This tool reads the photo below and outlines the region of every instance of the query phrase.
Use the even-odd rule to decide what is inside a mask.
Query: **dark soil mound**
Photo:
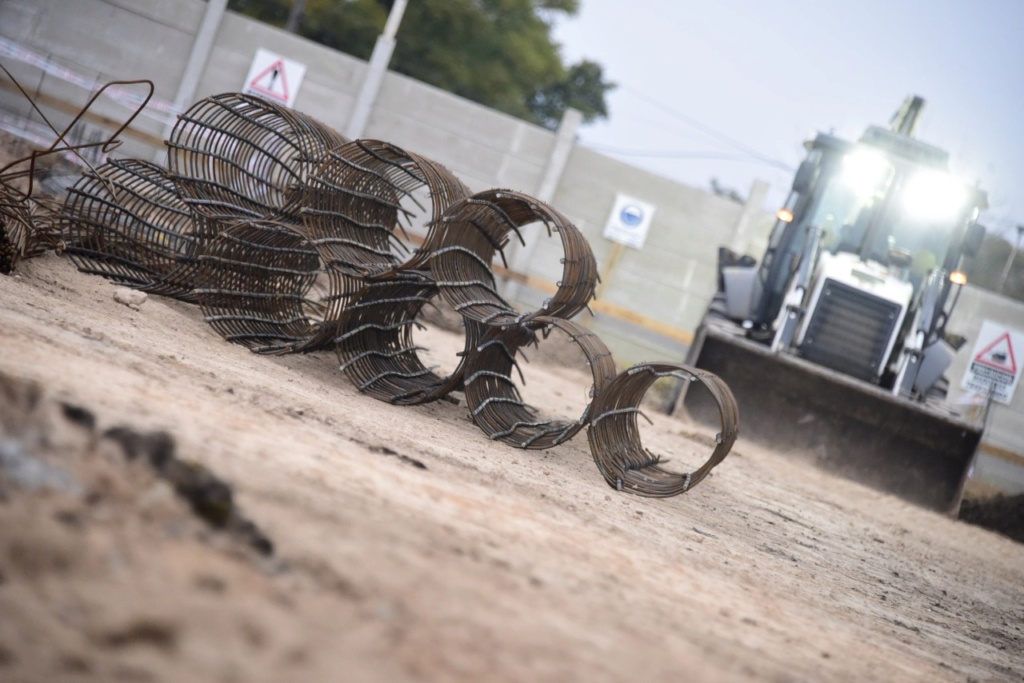
[[[1024,543],[1024,494],[1009,496],[1001,495],[985,499],[965,500],[961,506],[960,519],[966,522],[987,528],[1002,534],[1018,542]]]

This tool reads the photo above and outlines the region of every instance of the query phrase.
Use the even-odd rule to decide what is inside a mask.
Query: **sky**
[[[1014,241],[1018,224],[1024,224],[1024,0],[629,0],[582,0],[578,15],[556,20],[554,34],[567,65],[584,58],[601,63],[606,80],[618,86],[606,96],[610,119],[582,127],[577,142],[625,162],[708,190],[711,178],[745,196],[757,178],[771,183],[766,208],[772,212],[785,198],[794,171],[804,156],[803,142],[819,132],[829,132],[855,141],[869,124],[886,126],[907,95],[920,95],[925,101],[916,137],[949,151],[952,174],[987,191],[990,207],[979,220],[990,229]]]

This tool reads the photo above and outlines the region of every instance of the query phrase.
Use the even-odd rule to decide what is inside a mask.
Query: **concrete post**
[[[546,203],[551,201],[563,173],[575,140],[577,131],[583,120],[583,114],[578,110],[569,107],[564,113],[556,133],[556,138],[550,154],[545,174],[536,192],[536,198]]]
[[[353,140],[362,137],[370,112],[377,97],[383,77],[386,72],[396,44],[395,37],[408,0],[395,0],[388,17],[384,31],[378,38],[368,64],[364,79],[344,134],[348,139]]]
[[[536,198],[546,203],[550,203],[558,186],[576,138],[576,134],[583,119],[582,112],[569,107],[564,113],[556,133],[544,175],[535,194]],[[512,252],[508,261],[510,270],[521,273],[529,263],[536,245],[540,226],[534,225],[521,231],[526,245],[515,242],[511,243]],[[509,278],[504,284],[502,292],[503,296],[510,299],[517,297],[521,284]]]
[[[200,76],[212,49],[214,39],[224,15],[228,0],[209,0],[205,14],[193,44],[185,70],[182,75],[174,102],[175,109],[181,111],[191,104],[195,94]],[[168,138],[175,124],[175,120],[166,124],[163,133],[164,139]],[[164,155],[164,150],[159,150],[155,160],[159,162],[163,161]]]
[[[749,195],[742,212],[734,228],[732,237],[729,243],[729,248],[741,254],[747,253],[751,247],[751,243],[763,236],[752,234],[756,217],[763,212],[763,208],[770,184],[762,180],[754,180]]]

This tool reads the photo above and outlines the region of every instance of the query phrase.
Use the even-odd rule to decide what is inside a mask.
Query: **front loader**
[[[720,375],[735,393],[742,417],[741,436],[785,453],[803,454],[828,469],[932,509],[955,513],[984,427],[957,414],[945,401],[947,381],[943,374],[965,341],[945,329],[965,279],[964,271],[980,246],[985,230],[975,221],[988,204],[984,192],[956,180],[949,172],[947,153],[912,137],[924,101],[909,97],[888,129],[871,125],[856,144],[822,133],[806,144],[808,155],[795,175],[790,195],[778,216],[761,262],[720,248],[718,290],[690,346],[687,363]],[[712,422],[716,415],[700,394],[682,387],[669,399],[668,412],[684,410],[697,420]]]

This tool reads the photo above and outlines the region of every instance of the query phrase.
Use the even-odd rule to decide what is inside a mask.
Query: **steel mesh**
[[[588,437],[595,463],[608,483],[615,488],[648,497],[668,497],[684,493],[705,478],[729,453],[737,437],[739,417],[736,401],[725,382],[713,374],[679,363],[654,362],[639,364],[619,374],[598,395],[592,405]],[[667,471],[661,464],[661,458],[643,447],[637,417],[640,413],[639,407],[645,393],[660,378],[669,376],[699,383],[711,394],[719,408],[720,428],[711,457],[694,472],[680,474]]]
[[[521,394],[512,377],[513,370],[518,368],[516,357],[525,346],[541,342],[538,333],[545,338],[553,330],[565,335],[581,350],[592,375],[591,396],[600,395],[608,381],[615,375],[615,366],[611,354],[599,337],[572,321],[546,316],[536,316],[517,324],[504,327],[491,327],[481,342],[470,350],[466,362],[465,394],[472,419],[488,437],[523,449],[546,449],[564,442],[580,431],[589,419],[590,405],[575,419],[550,418],[539,415],[537,410],[523,402]]]
[[[163,168],[135,158],[110,161],[82,175],[68,191],[61,216],[66,252],[81,271],[102,276],[124,285],[145,291],[191,301],[198,263],[197,259],[200,243],[192,213],[179,196],[174,182]]]

